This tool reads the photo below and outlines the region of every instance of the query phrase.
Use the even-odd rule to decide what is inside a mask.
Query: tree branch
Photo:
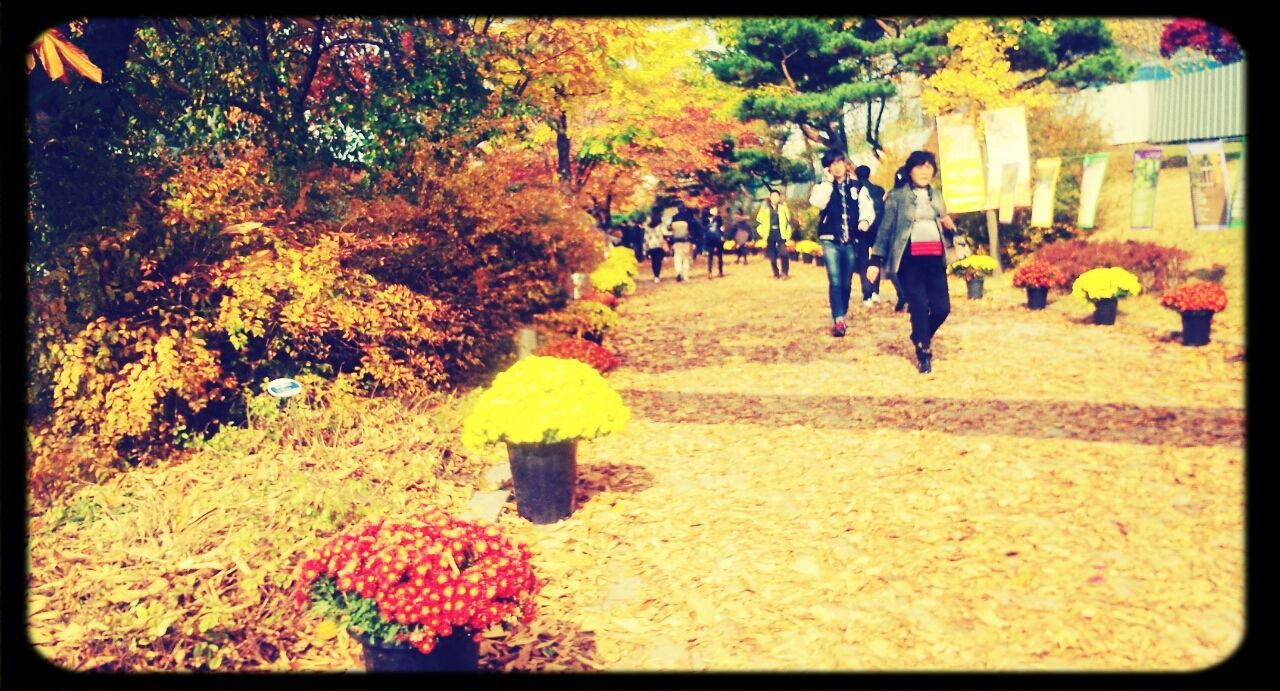
[[[325,19],[320,19],[316,21],[311,44],[311,52],[308,58],[307,66],[301,81],[298,93],[293,104],[292,113],[294,122],[301,125],[306,100],[319,67],[319,62],[322,54],[323,34]]]
[[[781,68],[785,78],[792,89],[798,93],[799,91],[798,87],[789,72],[787,65],[787,60],[798,52],[793,50],[793,51],[784,54],[780,63]]]

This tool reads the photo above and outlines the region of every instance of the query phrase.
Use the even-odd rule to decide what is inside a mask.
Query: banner
[[[1013,224],[1015,190],[1021,167],[1021,163],[1013,162],[1003,165],[1000,201],[998,215],[998,223]]]
[[[1097,206],[1109,156],[1108,152],[1085,155],[1083,163],[1083,169],[1077,225],[1083,229],[1091,229],[1095,227]]]
[[[964,115],[955,114],[936,117],[939,145],[939,163],[941,170],[941,182],[944,201],[949,213],[959,213],[982,210],[985,199],[985,183],[980,148],[974,127],[964,120]]]
[[[1231,197],[1228,228],[1233,229],[1245,227],[1245,201],[1244,184],[1245,154],[1242,149],[1239,159],[1235,161],[1235,168],[1234,173],[1231,177]]]
[[[1030,225],[1034,227],[1047,228],[1052,226],[1054,217],[1056,185],[1061,166],[1061,158],[1053,157],[1037,159],[1035,166],[1035,181]]]
[[[1229,208],[1228,203],[1230,195],[1223,141],[1210,142],[1192,142],[1187,145],[1194,222],[1197,229],[1210,230],[1220,230],[1226,227]]]
[[[1019,106],[983,111],[982,116],[987,155],[987,191],[984,209],[997,209],[1000,204],[1004,165],[1011,163],[1021,164],[1016,183],[1014,202],[1015,206],[1026,207],[1031,205],[1031,166],[1025,108]]]
[[[1139,149],[1134,152],[1133,177],[1133,186],[1130,229],[1151,229],[1154,224],[1155,201],[1157,184],[1160,168],[1162,149]]]

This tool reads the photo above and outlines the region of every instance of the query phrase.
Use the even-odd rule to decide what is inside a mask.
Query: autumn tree
[[[1160,55],[1167,58],[1183,48],[1203,52],[1222,64],[1230,64],[1244,59],[1244,52],[1233,34],[1224,28],[1201,19],[1183,17],[1167,23],[1164,27],[1160,42]]]

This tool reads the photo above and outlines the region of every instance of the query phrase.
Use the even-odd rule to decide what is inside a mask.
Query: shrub
[[[580,300],[572,303],[561,311],[537,315],[534,321],[556,332],[575,337],[600,337],[619,324],[619,318],[613,310],[597,302]]]
[[[1054,265],[1042,260],[1032,260],[1021,265],[1013,272],[1012,283],[1014,287],[1043,287],[1047,288],[1063,286],[1068,282],[1064,273]]]
[[[1100,266],[1123,267],[1136,275],[1144,290],[1151,292],[1161,292],[1173,283],[1181,281],[1185,276],[1183,265],[1191,256],[1186,250],[1162,246],[1151,242],[1123,241],[1089,242],[1080,239],[1047,245],[1036,252],[1035,258],[1055,265],[1065,273],[1068,281],[1072,281],[1090,269]]]

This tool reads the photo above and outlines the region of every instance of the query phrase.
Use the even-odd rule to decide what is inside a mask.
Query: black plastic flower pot
[[[576,481],[576,439],[550,444],[507,444],[518,514],[534,524],[548,524],[556,522],[571,515],[575,507],[574,492]]]
[[[977,277],[966,281],[967,285],[967,291],[968,299],[979,299],[983,297],[983,293],[984,281],[982,277]]]
[[[790,251],[788,254],[790,261],[797,261],[800,257],[798,252],[794,251]]]
[[[1214,314],[1212,311],[1186,311],[1180,313],[1183,325],[1182,336],[1182,343],[1186,346],[1201,346],[1209,344],[1212,319]]]
[[[583,339],[590,341],[599,345],[602,345],[603,341],[603,333],[585,332],[581,335]]]
[[[813,256],[808,254],[801,255],[801,259],[804,263],[808,264],[813,262]]]
[[[405,641],[394,644],[374,644],[367,636],[349,628],[348,633],[362,646],[362,655],[366,671],[388,673],[421,672],[473,672],[477,670],[479,657],[478,643],[473,640],[470,633],[461,628],[455,628],[453,633],[438,640],[430,653],[424,654]]]
[[[1045,309],[1047,304],[1048,287],[1033,287],[1026,287],[1027,295],[1027,307],[1031,309]]]
[[[1095,324],[1102,325],[1112,325],[1116,322],[1118,298],[1106,298],[1095,301],[1095,311],[1093,319]]]

